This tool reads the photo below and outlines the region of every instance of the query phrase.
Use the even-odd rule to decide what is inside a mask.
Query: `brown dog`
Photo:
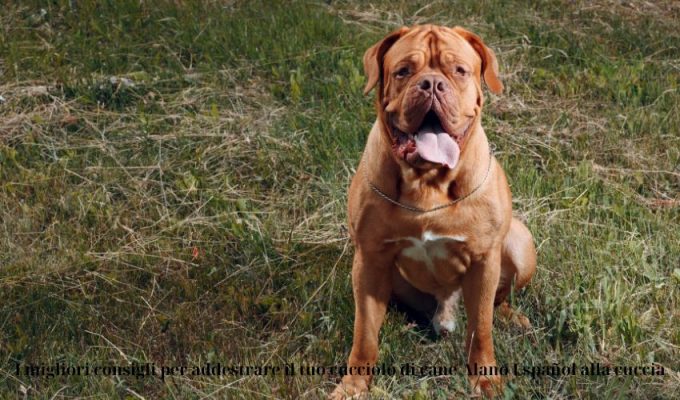
[[[531,233],[520,221],[512,217],[510,190],[503,171],[493,155],[481,124],[482,78],[491,91],[498,94],[502,91],[495,54],[475,35],[465,29],[425,25],[396,30],[367,50],[364,56],[364,67],[368,80],[364,93],[377,86],[377,119],[368,137],[367,144],[349,191],[349,226],[355,249],[352,277],[355,306],[354,338],[346,375],[330,397],[339,399],[366,392],[372,377],[365,367],[375,365],[378,355],[378,335],[391,295],[419,311],[434,309],[433,326],[439,334],[455,329],[454,316],[461,289],[468,320],[466,345],[469,366],[495,367],[492,327],[494,305],[501,304],[510,291],[513,281],[516,290],[526,285],[535,271],[536,255]],[[470,377],[474,390],[489,395],[501,390],[499,375],[481,373]]]

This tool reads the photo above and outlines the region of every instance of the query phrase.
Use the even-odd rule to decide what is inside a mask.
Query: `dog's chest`
[[[470,254],[467,247],[468,238],[462,235],[444,235],[436,234],[430,231],[424,231],[420,237],[407,236],[388,240],[399,247],[396,259],[396,263],[403,276],[415,286],[422,290],[429,291],[430,286],[447,286],[454,285],[466,271],[470,263]]]

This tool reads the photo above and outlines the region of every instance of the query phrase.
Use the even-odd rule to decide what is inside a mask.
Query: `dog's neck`
[[[390,135],[378,120],[374,125],[368,140],[368,145],[377,150],[367,162],[368,170],[374,172],[369,179],[383,191],[394,199],[404,196],[418,203],[425,202],[422,206],[429,207],[467,195],[478,187],[485,179],[488,171],[490,160],[489,143],[479,120],[475,123],[464,143],[460,158],[455,168],[447,169],[416,170],[405,162],[395,159],[391,149]]]

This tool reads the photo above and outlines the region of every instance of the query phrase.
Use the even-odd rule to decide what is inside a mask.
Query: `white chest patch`
[[[458,243],[465,242],[466,238],[463,236],[442,236],[434,234],[429,231],[425,231],[421,238],[407,237],[389,240],[387,242],[409,241],[412,245],[403,249],[401,255],[415,261],[424,263],[430,271],[434,271],[434,259],[445,259],[450,256],[448,251],[447,244],[454,242]]]

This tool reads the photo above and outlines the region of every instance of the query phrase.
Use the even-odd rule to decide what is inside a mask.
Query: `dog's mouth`
[[[393,145],[395,153],[410,164],[416,166],[422,166],[423,161],[451,169],[456,166],[460,157],[460,145],[471,125],[472,118],[468,119],[462,128],[455,132],[448,132],[442,125],[440,118],[434,110],[430,110],[426,114],[420,126],[412,133],[404,132],[393,125],[393,133],[395,140]],[[450,127],[448,130],[454,131]]]

